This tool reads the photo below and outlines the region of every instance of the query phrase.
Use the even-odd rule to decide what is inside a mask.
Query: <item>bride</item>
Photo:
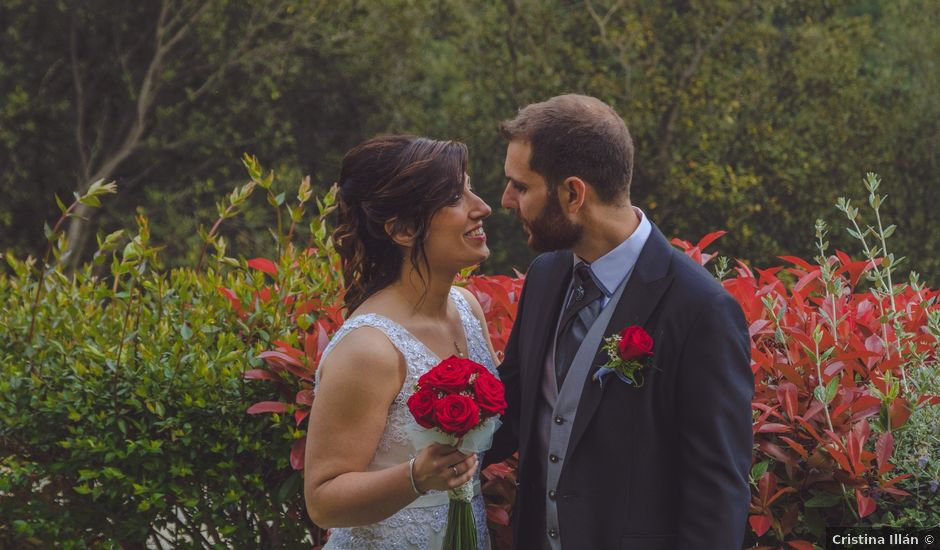
[[[435,444],[417,452],[406,435],[406,427],[414,421],[405,404],[418,378],[444,358],[454,355],[471,358],[495,373],[494,356],[481,307],[468,291],[451,286],[460,270],[480,263],[490,255],[481,222],[491,214],[491,208],[472,192],[467,175],[467,150],[465,144],[405,136],[376,137],[350,150],[344,158],[340,178],[340,222],[333,236],[342,260],[348,316],[324,352],[316,377],[316,395],[309,419],[303,488],[308,512],[316,524],[332,530],[326,549],[441,549],[448,508],[447,491],[475,479],[476,494],[472,504],[480,548],[489,548],[485,514],[478,479],[480,456],[462,454],[454,447]]]

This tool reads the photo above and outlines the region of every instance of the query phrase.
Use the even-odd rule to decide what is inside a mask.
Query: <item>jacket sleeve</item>
[[[750,367],[750,339],[746,322],[740,307],[730,295],[722,291],[704,303],[691,327],[680,355],[676,401],[679,417],[679,452],[680,500],[677,504],[679,533],[676,547],[680,549],[735,550],[742,548],[750,497],[748,478],[752,457],[752,420],[753,374]]]
[[[511,333],[504,351],[504,359],[498,368],[500,378],[504,385],[507,404],[506,412],[501,419],[502,425],[494,436],[493,447],[485,454],[483,467],[504,461],[517,451],[519,446],[519,428],[521,413],[521,398],[520,347],[519,340],[525,306],[526,293],[530,285],[530,278],[527,274],[517,307],[517,314]],[[527,271],[531,275],[535,263]]]

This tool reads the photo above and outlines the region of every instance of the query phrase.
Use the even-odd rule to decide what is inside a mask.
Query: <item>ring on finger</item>
[[[452,469],[455,477],[459,477],[460,474],[459,473],[457,469],[456,465],[452,465]]]

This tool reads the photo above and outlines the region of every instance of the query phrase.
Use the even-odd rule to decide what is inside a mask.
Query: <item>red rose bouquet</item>
[[[604,340],[603,349],[608,352],[609,361],[595,372],[594,378],[603,386],[605,378],[611,374],[615,374],[621,381],[636,387],[642,387],[644,380],[641,370],[652,364],[652,360],[654,343],[652,337],[640,326],[634,325],[626,328],[619,334],[611,336]]]
[[[482,365],[470,360],[451,356],[444,360],[419,378],[414,392],[407,403],[417,425],[410,429],[410,436],[417,450],[433,442],[455,445],[464,453],[481,452],[490,448],[493,435],[500,424],[499,417],[506,409],[503,383]],[[470,503],[476,490],[472,481],[449,492],[450,500],[444,543],[444,550],[477,549],[476,530]]]

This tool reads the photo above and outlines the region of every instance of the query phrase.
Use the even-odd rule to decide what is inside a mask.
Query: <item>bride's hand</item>
[[[477,454],[464,455],[456,447],[436,443],[432,443],[417,454],[414,465],[414,479],[417,490],[424,492],[431,490],[449,490],[460,486],[472,479],[477,467]]]

